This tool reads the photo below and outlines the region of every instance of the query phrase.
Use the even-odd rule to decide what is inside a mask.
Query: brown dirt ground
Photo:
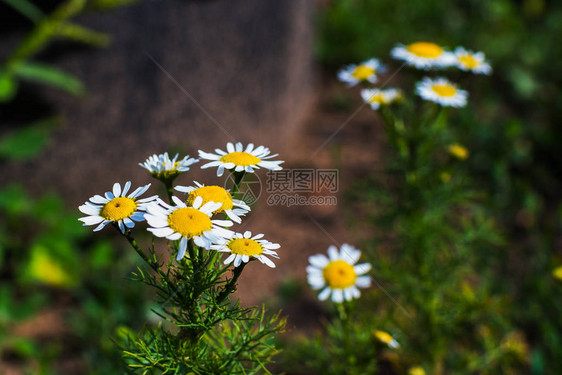
[[[316,92],[311,110],[299,133],[293,135],[290,147],[292,153],[282,155],[286,161],[285,168],[338,168],[340,184],[337,195],[337,205],[311,206],[269,206],[262,197],[250,218],[242,223],[254,232],[265,233],[270,241],[281,243],[280,259],[276,261],[277,268],[272,270],[256,262],[248,266],[240,281],[238,294],[243,304],[249,305],[271,300],[276,296],[284,280],[293,280],[302,286],[303,293],[294,303],[281,307],[289,315],[289,328],[306,331],[309,324],[318,321],[312,312],[320,308],[313,293],[306,285],[306,268],[309,256],[325,251],[331,244],[357,243],[369,233],[364,230],[351,230],[344,219],[345,203],[344,194],[352,182],[381,167],[381,128],[373,111],[368,107],[364,107],[350,120],[351,114],[362,105],[357,88],[349,89],[329,75],[323,78]]]

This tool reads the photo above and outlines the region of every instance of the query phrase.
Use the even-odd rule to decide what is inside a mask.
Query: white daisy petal
[[[343,296],[346,301],[351,301],[353,298],[353,294],[350,288],[347,288],[343,290]]]
[[[310,256],[308,259],[310,264],[317,267],[322,269],[323,268],[329,263],[329,260],[325,255],[321,254],[316,254],[318,255]]]
[[[201,166],[201,169],[204,169],[212,167],[219,166],[223,164],[221,161],[213,161],[208,163],[207,163]]]
[[[237,267],[241,264],[242,260],[242,256],[237,254],[235,259],[234,262],[234,266]]]
[[[370,286],[371,284],[371,278],[368,276],[358,276],[355,283],[357,284],[355,285],[361,288],[366,288]]]
[[[129,190],[131,186],[131,181],[127,181],[124,186],[122,193],[122,196],[126,196],[126,195]]]
[[[326,288],[322,290],[318,296],[318,299],[322,301],[327,300],[329,297],[332,291],[330,287],[326,287]]]
[[[118,226],[122,233],[124,234],[126,229],[125,228],[124,224],[122,220],[121,220],[117,222],[118,224]]]
[[[120,197],[121,193],[121,186],[120,184],[116,182],[113,186],[113,195],[116,197]]]
[[[224,262],[224,264],[229,264],[233,262],[236,257],[236,254],[231,254]]]
[[[145,219],[145,214],[141,212],[135,212],[131,217],[132,220],[138,222],[144,221]]]
[[[132,228],[136,225],[135,224],[130,218],[125,218],[124,220],[123,218],[124,225],[128,228]]]
[[[180,261],[185,255],[187,247],[187,243],[188,241],[185,237],[181,239],[179,248],[178,253],[176,259],[178,261]]]
[[[332,246],[329,247],[327,251],[330,259],[331,261],[335,261],[339,259],[339,253],[336,247],[332,245]]]
[[[371,266],[369,263],[363,263],[354,266],[354,270],[357,274],[358,275],[362,275],[370,271],[372,267]]]
[[[179,233],[176,233],[174,232],[164,238],[167,238],[169,240],[175,241],[180,239],[183,236]]]
[[[102,229],[108,224],[112,222],[113,221],[105,221],[101,222],[93,231],[95,232],[98,231]]]
[[[96,195],[92,197],[91,196],[90,201],[97,204],[104,204],[108,202],[110,200],[106,198],[99,195]]]
[[[164,227],[166,228],[150,228],[146,229],[153,233],[156,237],[166,237],[174,233],[172,229],[168,227]]]
[[[92,206],[90,205],[85,204],[80,206],[79,205],[79,210],[83,213],[87,215],[98,215],[101,207]]]
[[[276,265],[268,258],[264,256],[261,256],[260,259],[262,262],[271,268],[276,268]]]
[[[217,176],[220,177],[223,175],[224,171],[224,167],[223,165],[219,165],[217,169]]]
[[[342,289],[333,289],[332,292],[332,301],[336,303],[340,303],[343,302],[343,293]]]
[[[83,217],[78,219],[84,223],[84,225],[93,225],[98,224],[104,220],[102,217],[98,216],[89,216],[87,217]]]

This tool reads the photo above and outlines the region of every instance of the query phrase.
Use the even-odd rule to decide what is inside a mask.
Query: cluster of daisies
[[[452,67],[477,74],[490,74],[492,69],[482,52],[472,52],[458,46],[454,51],[448,51],[443,47],[431,42],[416,42],[408,45],[398,45],[391,50],[391,56],[396,59],[404,61],[404,64],[427,71],[432,70],[444,69]],[[454,83],[443,77],[431,78],[425,77],[416,84],[416,94],[426,100],[438,103],[442,106],[459,107],[466,106],[468,93],[460,88]],[[378,75],[385,72],[385,68],[378,59],[374,58],[358,64],[348,65],[338,72],[338,78],[351,86],[364,82],[375,84],[379,79]],[[390,104],[401,99],[402,95],[400,90],[393,88],[384,89],[380,88],[363,89],[361,95],[364,101],[370,105],[372,109],[377,110],[382,106]]]
[[[128,235],[136,223],[146,221],[149,231],[155,236],[177,242],[178,253],[176,258],[179,262],[185,255],[190,241],[202,248],[231,254],[223,261],[236,267],[255,259],[272,268],[276,266],[269,257],[278,258],[276,251],[280,246],[265,239],[263,234],[252,235],[250,231],[238,233],[229,229],[236,223],[241,223],[241,217],[247,214],[251,209],[244,201],[235,199],[230,191],[220,186],[206,186],[197,182],[192,186],[174,186],[175,191],[185,194],[183,198],[172,196],[168,204],[158,196],[140,197],[150,188],[150,184],[138,188],[130,193],[131,182],[127,182],[122,186],[117,181],[111,190],[102,195],[94,195],[78,209],[87,216],[80,218],[84,225],[95,225],[94,231],[98,231],[110,224],[116,226],[124,235]],[[217,176],[222,176],[225,169],[231,170],[235,173],[251,173],[260,168],[272,170],[281,170],[283,161],[271,159],[277,156],[264,146],[255,147],[250,143],[245,147],[240,143],[234,144],[228,143],[225,151],[216,148],[215,153],[199,151],[199,159],[210,160],[200,168],[217,167]],[[167,153],[158,155],[153,155],[139,165],[149,171],[152,176],[164,182],[169,182],[200,160],[187,156],[178,161],[178,154],[172,160]]]

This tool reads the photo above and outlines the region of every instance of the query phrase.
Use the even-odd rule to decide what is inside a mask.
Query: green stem
[[[161,180],[164,182],[168,198],[169,202],[169,204],[173,204],[172,197],[174,195],[173,188],[173,179],[164,179],[166,180]]]
[[[162,271],[160,267],[159,263],[148,257],[140,247],[132,236],[130,231],[126,231],[124,235],[130,244],[139,255],[168,285],[173,291],[177,295],[178,290],[175,284],[171,282],[167,274]]]
[[[349,315],[349,311],[347,311],[347,301],[343,301],[345,302],[336,304],[337,309],[341,327],[343,331],[343,343],[344,351],[347,357],[352,353],[353,349],[350,345],[350,338]]]
[[[244,268],[244,267],[248,264],[243,262],[240,266],[236,267],[235,268],[233,272],[233,276],[227,284],[221,293],[218,295],[216,304],[218,305],[223,302],[226,297],[235,291],[236,291],[236,284]]]
[[[194,266],[193,268],[195,268],[195,264],[197,263],[196,255],[193,241],[191,238],[188,242],[188,249],[190,260]]]
[[[27,59],[38,52],[53,39],[58,35],[60,25],[64,24],[67,20],[81,12],[86,4],[86,0],[70,0],[58,7],[57,9],[37,23],[36,27],[32,31],[8,59],[6,63],[8,70],[12,69],[15,65]]]
[[[240,185],[244,177],[246,172],[244,171],[240,171],[242,172],[235,172],[233,173],[234,177],[234,184],[232,190],[232,195],[235,199],[236,198],[240,188]]]

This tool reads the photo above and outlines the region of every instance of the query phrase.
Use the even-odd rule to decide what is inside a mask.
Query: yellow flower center
[[[448,147],[449,153],[459,159],[463,160],[467,158],[469,154],[468,150],[464,147],[458,144],[453,144]]]
[[[475,68],[480,65],[479,61],[478,61],[471,55],[467,54],[462,56],[458,58],[459,63],[468,69],[472,69]]]
[[[393,341],[393,337],[388,333],[384,331],[376,330],[374,333],[375,337],[380,341],[383,343],[388,345],[389,344]]]
[[[365,80],[375,74],[375,69],[367,66],[365,65],[359,65],[353,70],[352,74],[356,79],[361,80]]]
[[[406,48],[409,52],[419,57],[426,58],[435,58],[441,56],[443,52],[443,48],[436,44],[428,42],[417,42],[409,45]]]
[[[131,216],[135,212],[137,207],[137,203],[133,199],[126,197],[116,197],[111,200],[105,204],[102,208],[100,212],[100,216],[107,220],[112,220],[117,221],[122,220]]]
[[[455,95],[457,90],[454,86],[446,84],[442,84],[440,85],[434,85],[432,86],[432,90],[438,95],[442,97],[451,97]]]
[[[190,192],[187,198],[186,204],[192,205],[196,197],[200,197],[204,200],[202,204],[206,204],[208,202],[222,203],[222,205],[219,209],[214,212],[215,214],[223,211],[228,210],[233,208],[233,204],[232,195],[225,189],[221,187],[217,186],[205,186],[196,189]]]
[[[175,209],[171,214],[168,215],[168,223],[171,229],[187,238],[192,238],[200,235],[204,232],[212,229],[212,224],[211,220],[207,215],[200,211],[191,207]]]
[[[328,286],[332,288],[339,289],[344,289],[354,285],[357,277],[357,275],[354,270],[353,266],[342,260],[337,260],[329,263],[323,270],[323,276]]]
[[[256,241],[251,239],[242,238],[238,238],[232,240],[228,242],[227,246],[233,254],[244,255],[252,256],[259,255],[263,252],[263,248],[260,243]]]
[[[226,163],[230,162],[240,166],[248,166],[258,164],[261,160],[261,159],[249,153],[245,152],[233,152],[225,155],[220,158],[220,161]]]
[[[387,102],[385,98],[382,94],[381,95],[380,93],[373,96],[369,99],[369,103],[373,103],[375,102],[381,104],[383,104]]]

